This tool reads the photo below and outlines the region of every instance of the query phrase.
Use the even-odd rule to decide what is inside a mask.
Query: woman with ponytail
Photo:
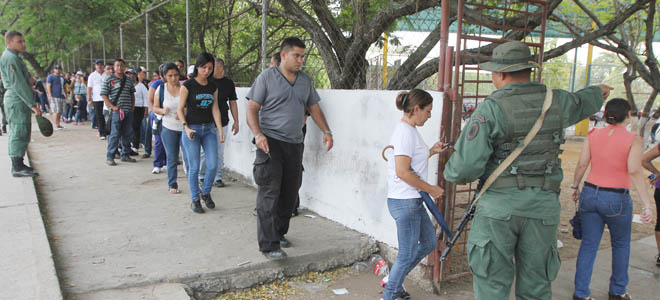
[[[641,218],[644,223],[651,221],[650,199],[642,170],[642,141],[639,136],[627,130],[626,126],[630,123],[630,104],[625,100],[618,97],[607,102],[604,117],[609,126],[604,128],[592,130],[583,146],[581,156],[575,172],[572,188],[574,201],[578,202],[582,231],[582,239],[576,264],[575,287],[573,299],[591,299],[589,286],[595,260],[605,224],[609,227],[612,246],[612,274],[609,287],[609,299],[631,299],[625,288],[629,282],[628,273],[630,250],[633,204],[630,195],[630,188],[634,185],[643,203]],[[578,186],[590,164],[591,168],[581,193]]]
[[[427,183],[428,165],[428,158],[432,155],[445,151],[446,145],[439,141],[429,150],[416,127],[423,126],[430,117],[433,98],[429,93],[420,89],[414,89],[408,92],[401,92],[396,99],[396,106],[398,110],[403,111],[403,116],[397,124],[390,140],[394,153],[394,160],[388,160],[388,197],[387,202],[390,213],[396,222],[398,241],[398,255],[390,273],[384,294],[384,300],[409,299],[410,295],[405,290],[402,285],[407,274],[426,256],[437,247],[437,240],[434,227],[424,207],[419,191],[428,192],[434,199],[439,197],[445,192],[438,186]]]

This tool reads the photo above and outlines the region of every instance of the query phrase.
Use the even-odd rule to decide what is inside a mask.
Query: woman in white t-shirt
[[[390,213],[396,222],[399,250],[397,258],[390,273],[383,300],[393,300],[399,298],[406,299],[410,297],[402,285],[406,275],[425,257],[438,246],[434,227],[429,218],[420,195],[419,191],[428,192],[434,199],[439,197],[445,192],[438,186],[427,183],[428,161],[429,156],[445,151],[445,144],[438,142],[430,150],[415,127],[422,126],[430,118],[433,98],[428,92],[418,89],[414,89],[409,92],[403,92],[398,95],[396,101],[396,107],[403,112],[403,116],[396,126],[389,143],[394,147],[394,160],[388,160],[388,197],[387,202]]]
[[[166,63],[163,67],[163,71],[165,84],[157,88],[154,95],[153,112],[158,115],[162,115],[162,130],[160,134],[163,142],[167,158],[167,164],[168,184],[169,192],[173,194],[178,194],[181,192],[178,188],[177,177],[177,171],[179,155],[179,150],[181,143],[183,126],[177,115],[177,110],[179,103],[179,95],[181,85],[179,81],[179,71],[177,67],[174,63]],[[165,88],[163,95],[163,102],[161,107],[160,98],[161,88]],[[184,152],[184,160],[186,160],[186,156]]]

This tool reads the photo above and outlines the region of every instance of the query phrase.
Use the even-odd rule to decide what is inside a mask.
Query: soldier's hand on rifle
[[[428,192],[430,196],[436,199],[444,195],[444,189],[436,185],[431,185],[431,186]]]
[[[610,91],[615,89],[607,85],[600,85],[601,90],[603,98],[603,99],[607,99],[609,96],[610,95]]]

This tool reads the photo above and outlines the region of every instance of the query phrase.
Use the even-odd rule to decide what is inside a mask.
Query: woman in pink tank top
[[[579,210],[582,228],[582,239],[576,264],[575,287],[573,299],[591,299],[589,286],[596,256],[605,225],[609,228],[612,246],[612,272],[609,288],[609,299],[631,299],[626,290],[629,281],[628,274],[633,207],[629,189],[633,184],[643,203],[641,218],[645,224],[651,221],[650,198],[641,166],[642,142],[640,137],[625,128],[630,122],[630,104],[625,100],[618,97],[607,102],[605,109],[605,119],[609,126],[589,132],[588,142],[584,143],[580,159],[576,168],[572,187],[574,190],[573,199],[579,202]],[[589,165],[591,169],[580,193],[579,186]]]

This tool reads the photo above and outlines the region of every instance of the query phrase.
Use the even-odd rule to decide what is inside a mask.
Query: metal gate
[[[443,106],[441,130],[440,136],[443,141],[456,141],[460,135],[463,124],[469,117],[472,111],[495,89],[492,85],[489,72],[484,72],[479,68],[478,63],[489,58],[493,48],[502,43],[513,40],[520,40],[530,47],[537,63],[542,66],[543,58],[543,49],[548,8],[546,1],[536,0],[510,0],[496,1],[474,0],[459,0],[457,7],[450,7],[450,0],[442,0],[441,39],[440,44],[441,54],[439,59],[438,90],[443,92]],[[443,212],[450,228],[454,230],[468,203],[473,198],[476,182],[459,186],[445,181],[442,173],[450,155],[448,154],[439,158],[438,185],[445,188],[445,196],[438,200],[437,205]],[[436,290],[441,282],[470,275],[466,257],[466,242],[470,227],[457,242],[446,262],[438,260],[444,246],[442,233],[439,238],[439,248],[428,256],[429,264],[433,266],[432,279]],[[455,46],[449,46],[450,25],[449,20],[453,10],[456,10],[456,39]],[[541,68],[532,73],[534,80],[541,82]],[[523,22],[511,22],[515,18]]]

